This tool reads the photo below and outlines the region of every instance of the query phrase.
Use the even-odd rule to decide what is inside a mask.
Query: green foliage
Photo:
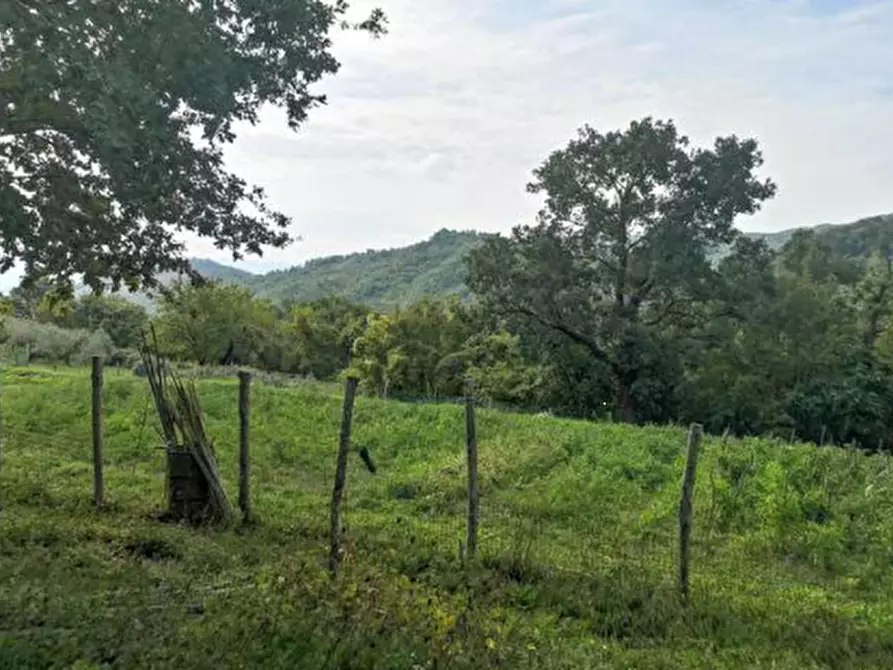
[[[287,369],[319,379],[331,379],[348,366],[354,344],[366,326],[367,309],[351,303],[343,298],[330,297],[304,304],[295,304],[289,311],[289,322],[286,327],[287,354],[294,362]]]
[[[739,433],[778,433],[816,441],[853,442],[869,449],[888,442],[893,396],[890,362],[884,355],[890,312],[890,277],[887,261],[879,257],[862,266],[837,257],[820,236],[804,233],[794,235],[775,259],[769,251],[742,240],[738,249],[718,265],[725,292],[708,307],[707,318],[699,329],[679,334],[690,340],[686,356],[687,377],[682,414],[684,418],[696,417],[717,433],[728,427]]]
[[[91,504],[89,370],[57,370],[12,368],[4,373],[3,529],[0,542],[0,667],[155,667],[386,668],[396,670],[438,667],[465,669],[678,668],[879,668],[893,664],[891,556],[893,488],[887,458],[755,439],[704,442],[695,493],[692,601],[684,610],[674,595],[676,510],[685,442],[684,430],[587,423],[482,410],[478,413],[482,502],[480,562],[463,571],[455,549],[464,532],[463,410],[453,404],[413,405],[360,397],[355,415],[355,441],[372,449],[380,470],[373,476],[351,455],[345,516],[348,551],[339,578],[331,581],[325,569],[328,513],[340,415],[340,387],[308,383],[285,389],[257,380],[252,389],[252,469],[256,526],[202,532],[154,521],[148,513],[163,502],[164,458],[157,442],[145,381],[109,370],[106,381],[106,508],[97,511]],[[233,415],[237,387],[232,379],[199,381],[200,394],[227,491],[236,491],[238,427]]]
[[[63,325],[71,328],[93,330],[100,329],[107,333],[115,347],[125,349],[137,349],[140,343],[141,336],[148,324],[148,316],[145,309],[118,296],[98,295],[89,295],[79,298],[66,317],[60,320]]]
[[[0,4],[0,126],[0,244],[4,252],[0,272],[21,261],[30,280],[44,277],[65,282],[81,272],[90,286],[98,289],[104,280],[131,288],[151,283],[157,270],[188,269],[176,231],[187,231],[208,238],[237,257],[244,252],[258,253],[262,245],[282,246],[288,242],[286,216],[270,208],[263,192],[223,168],[223,147],[235,140],[235,124],[256,121],[262,105],[283,107],[290,129],[300,127],[311,109],[326,100],[310,87],[340,68],[330,51],[332,30],[344,26],[348,4],[342,0],[272,0],[264,2],[163,2],[132,0],[116,3],[48,3],[37,0],[17,0]],[[380,36],[386,17],[377,9],[366,20],[351,26]]]
[[[308,302],[333,295],[390,312],[398,305],[405,305],[427,297],[443,297],[455,294],[466,296],[464,258],[467,252],[480,244],[483,237],[476,233],[441,230],[428,240],[405,248],[361,253],[310,260],[305,265],[239,281],[249,286],[260,295],[278,302]]]
[[[545,195],[545,207],[535,225],[515,227],[510,238],[494,237],[470,254],[470,285],[476,295],[497,312],[517,319],[520,328],[529,333],[552,331],[586,349],[592,359],[605,365],[610,371],[617,410],[626,421],[658,418],[646,408],[655,392],[666,384],[646,384],[657,370],[664,347],[660,334],[672,322],[688,319],[695,305],[708,297],[714,274],[706,257],[713,246],[730,242],[736,237],[732,225],[737,215],[755,212],[776,190],[771,181],[760,182],[753,174],[763,161],[755,141],[718,137],[712,149],[690,149],[688,139],[678,133],[673,123],[646,119],[633,122],[626,130],[602,134],[586,125],[565,148],[554,152],[535,172],[529,191]]]
[[[483,316],[475,309],[454,298],[449,300],[424,299],[388,315],[369,315],[364,332],[357,338],[353,348],[352,372],[358,375],[364,387],[383,397],[456,397],[464,394],[466,380],[474,381],[478,397],[497,402],[529,406],[533,404],[539,381],[538,370],[527,362],[522,354],[518,338],[499,328],[485,328]]]
[[[159,342],[166,354],[179,359],[197,362],[201,365],[217,363],[256,363],[263,357],[276,331],[277,316],[272,304],[254,298],[250,291],[245,288],[209,282],[198,285],[179,282],[162,297],[158,315],[155,321]]]
[[[111,338],[104,330],[70,329],[62,328],[50,323],[41,323],[10,317],[3,319],[2,330],[2,345],[5,357],[26,364],[30,362],[61,363],[66,365],[81,364],[94,355],[109,357],[115,352],[116,348]]]

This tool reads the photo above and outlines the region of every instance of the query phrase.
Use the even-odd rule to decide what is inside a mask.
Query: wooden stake
[[[92,356],[92,425],[94,478],[94,503],[97,507],[102,505],[104,497],[103,449],[103,413],[102,402],[103,380],[103,359],[99,356]]]
[[[2,470],[3,448],[3,425],[2,402],[2,396],[3,388],[2,379],[3,371],[4,370],[0,369],[0,470]]]
[[[473,559],[476,554],[478,542],[479,504],[478,473],[478,454],[476,434],[475,406],[472,382],[468,382],[466,386],[466,436],[468,479],[468,512],[466,549],[468,558]]]
[[[354,377],[349,377],[346,382],[339,447],[331,508],[330,529],[330,545],[329,568],[332,573],[336,573],[340,561],[341,545],[341,528],[340,509],[346,483],[346,472],[348,460],[354,404],[359,380]]]
[[[679,543],[680,550],[679,565],[679,588],[684,603],[688,603],[689,593],[690,555],[690,540],[693,510],[693,493],[695,482],[697,464],[703,429],[700,424],[692,424],[689,431],[687,458],[683,479],[681,498],[679,508],[679,524],[680,528]]]
[[[250,456],[249,452],[250,436],[250,393],[251,373],[247,371],[239,371],[238,375],[239,383],[239,424],[240,452],[239,505],[242,512],[244,523],[250,523],[253,519],[250,497]]]

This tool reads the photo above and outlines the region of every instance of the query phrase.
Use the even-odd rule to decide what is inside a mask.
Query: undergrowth
[[[254,384],[252,391],[252,477],[256,525],[197,530],[161,523],[154,514],[164,502],[164,455],[143,378],[109,370],[105,388],[106,507],[97,511],[92,505],[89,372],[83,369],[12,368],[4,372],[0,517],[0,668],[376,668],[400,670],[446,668],[893,668],[893,474],[885,456],[754,439],[705,442],[696,487],[691,603],[683,608],[675,594],[676,514],[685,442],[682,428],[636,428],[480,411],[481,534],[479,559],[463,567],[459,554],[465,516],[464,413],[457,405],[411,405],[359,398],[353,440],[373,452],[378,473],[370,473],[356,454],[351,455],[345,515],[347,545],[342,572],[332,581],[325,568],[328,513],[340,414],[340,388],[321,384]],[[227,490],[235,501],[238,460],[235,380],[202,379],[198,385]]]

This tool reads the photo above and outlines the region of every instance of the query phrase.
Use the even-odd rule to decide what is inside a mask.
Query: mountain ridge
[[[466,295],[464,259],[466,254],[490,234],[481,232],[452,230],[443,228],[427,239],[407,246],[337,255],[311,259],[300,265],[257,274],[205,258],[189,259],[194,269],[207,278],[247,287],[257,295],[284,304],[309,301],[334,294],[380,309],[389,310],[428,295]],[[824,223],[813,226],[790,228],[770,233],[744,232],[750,239],[763,239],[772,250],[779,250],[799,230],[814,230],[842,257],[855,258],[867,257],[874,250],[893,251],[893,214],[884,214],[841,224]],[[128,298],[153,310],[153,299],[144,294],[124,294]],[[170,283],[175,277],[163,277],[163,283]]]

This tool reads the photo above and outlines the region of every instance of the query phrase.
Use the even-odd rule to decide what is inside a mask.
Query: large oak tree
[[[95,289],[105,281],[134,288],[151,284],[157,271],[188,270],[176,233],[185,231],[212,239],[219,248],[232,250],[235,259],[245,252],[260,254],[262,247],[288,244],[287,217],[269,206],[263,192],[224,169],[222,147],[233,141],[236,122],[256,123],[260,108],[268,104],[285,108],[289,126],[295,130],[325,97],[313,93],[311,85],[340,68],[330,51],[332,29],[354,28],[380,35],[386,19],[379,9],[360,23],[346,23],[348,4],[343,0],[1,0],[0,5],[0,273],[22,261],[28,278],[40,276],[65,283],[78,273]]]
[[[633,421],[639,418],[637,395],[653,356],[662,330],[692,311],[692,305],[711,296],[715,274],[708,258],[712,248],[732,242],[737,234],[732,224],[738,215],[753,213],[776,192],[774,183],[754,176],[763,161],[756,141],[733,136],[717,138],[711,148],[695,148],[672,122],[647,118],[631,123],[627,129],[603,134],[586,125],[566,147],[552,153],[535,172],[529,191],[545,195],[545,204],[535,224],[515,227],[510,238],[495,236],[469,256],[470,284],[474,292],[495,311],[521,319],[528,327],[560,333],[603,365],[611,379],[616,409],[624,420]]]

